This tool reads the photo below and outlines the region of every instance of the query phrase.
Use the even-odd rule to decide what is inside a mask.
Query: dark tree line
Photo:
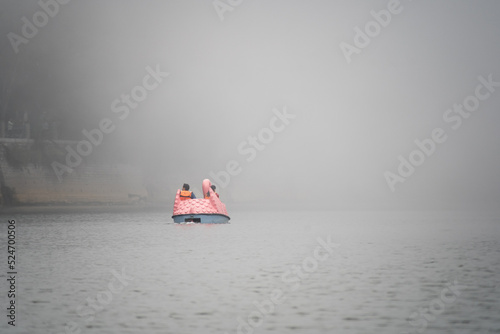
[[[65,96],[68,91],[66,84],[60,77],[61,70],[58,66],[62,58],[70,55],[75,49],[68,49],[65,54],[61,54],[61,49],[55,48],[49,30],[42,31],[28,43],[19,45],[19,51],[15,52],[8,34],[12,32],[19,34],[22,26],[21,17],[34,12],[31,8],[26,9],[21,6],[29,6],[21,2],[15,3],[7,1],[0,5],[0,137],[40,139],[72,139],[71,117],[64,110],[71,107]]]

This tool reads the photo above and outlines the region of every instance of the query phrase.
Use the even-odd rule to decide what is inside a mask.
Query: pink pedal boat
[[[209,198],[185,199],[181,199],[181,189],[177,190],[173,211],[173,215],[172,217],[175,223],[187,223],[189,222],[211,224],[228,223],[230,218],[226,210],[225,204],[221,202],[218,196],[211,188],[211,180],[205,179],[202,184],[203,195],[209,194]]]

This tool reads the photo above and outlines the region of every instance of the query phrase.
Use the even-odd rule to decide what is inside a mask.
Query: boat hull
[[[175,223],[188,223],[193,222],[191,223],[213,224],[222,224],[229,223],[230,217],[225,215],[219,214],[182,214],[180,215],[176,215],[172,216]]]

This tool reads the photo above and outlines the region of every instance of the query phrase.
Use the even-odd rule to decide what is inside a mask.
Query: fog
[[[61,118],[61,138],[85,140],[81,130],[97,128],[102,118],[110,118],[116,127],[94,151],[119,153],[120,158],[141,168],[147,180],[176,188],[186,182],[200,189],[203,178],[211,178],[228,206],[247,208],[350,209],[496,209],[500,194],[500,114],[500,86],[481,87],[481,98],[468,99],[480,103],[470,112],[446,112],[456,104],[463,104],[489,76],[494,83],[500,82],[500,2],[493,0],[471,1],[401,1],[397,7],[395,1],[235,1],[74,1],[59,5],[58,11],[28,42],[17,44],[17,54],[7,33],[22,35],[23,16],[33,23],[33,15],[42,8],[36,2],[3,0],[0,5],[2,94],[0,98],[4,115],[15,109],[29,110],[31,116],[50,109]],[[124,112],[113,112],[112,102],[142,85],[148,69],[168,74],[122,119]],[[442,142],[427,145],[428,154],[414,154],[415,169],[406,177],[399,175],[400,156],[407,160],[418,147],[415,140],[424,141],[439,127]],[[356,38],[356,26],[363,32],[365,45]],[[379,16],[379,24],[372,13],[390,13],[390,18]],[[373,20],[372,31],[367,36],[365,26]]]

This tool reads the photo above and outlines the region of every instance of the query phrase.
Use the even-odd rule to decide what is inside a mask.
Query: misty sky
[[[185,182],[199,188],[209,173],[225,170],[228,161],[237,160],[242,170],[220,192],[230,203],[273,206],[277,204],[298,208],[495,209],[500,198],[500,130],[500,86],[455,130],[443,118],[445,111],[474,93],[481,76],[500,82],[500,2],[493,0],[469,1],[401,1],[399,14],[393,14],[390,23],[348,62],[340,47],[342,42],[354,45],[355,29],[375,20],[370,12],[386,9],[390,1],[284,1],[244,0],[231,11],[224,12],[222,22],[211,1],[96,1],[74,0],[60,7],[57,14],[15,54],[7,37],[9,31],[21,35],[23,15],[29,19],[40,9],[36,2],[4,0],[0,3],[3,73],[17,63],[25,77],[16,77],[12,84],[14,90],[22,91],[30,83],[30,70],[46,73],[36,84],[37,102],[28,108],[55,108],[68,115],[76,140],[85,138],[78,133],[97,127],[100,119],[111,118],[117,129],[105,138],[101,149],[119,150],[148,175],[175,189]],[[393,193],[384,176],[385,171],[397,173],[400,154],[406,159],[417,147],[414,141],[429,138],[434,128],[442,128],[448,136],[404,183],[397,183]],[[111,102],[141,84],[148,66],[168,72],[169,76],[123,121],[111,109]],[[249,162],[237,147],[270,125],[275,109],[285,109],[295,117]]]

